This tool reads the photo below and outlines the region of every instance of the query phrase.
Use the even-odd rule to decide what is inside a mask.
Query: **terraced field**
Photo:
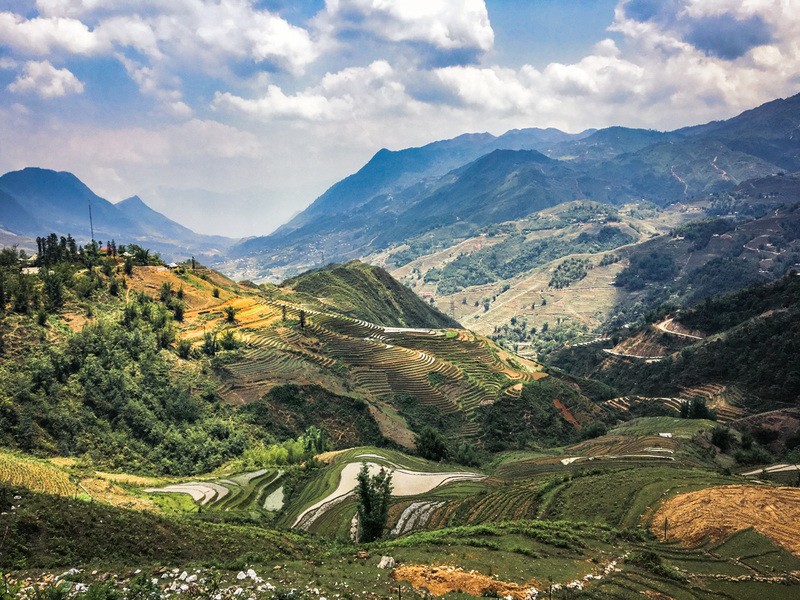
[[[485,476],[479,473],[459,470],[455,467],[443,469],[441,465],[380,449],[362,448],[339,454],[332,458],[332,464],[317,475],[288,506],[282,521],[291,526],[336,537],[348,538],[356,506],[353,491],[356,486],[356,475],[364,462],[373,474],[384,468],[391,471],[393,487],[392,496],[399,499],[392,511],[395,517],[391,527],[401,532],[423,527],[427,524],[433,511],[447,503],[438,496],[454,491],[457,496],[469,495],[479,489]],[[416,498],[425,498],[436,494],[437,500],[417,502]]]
[[[739,419],[745,416],[748,412],[741,406],[745,401],[745,396],[737,387],[710,383],[705,385],[683,389],[678,397],[657,397],[625,396],[604,401],[601,405],[605,410],[617,416],[624,418],[634,406],[642,404],[657,404],[674,411],[676,415],[680,413],[681,403],[696,398],[701,398],[705,400],[707,406],[716,412],[718,421],[726,423]]]
[[[321,310],[317,303],[299,303],[288,294],[257,295],[233,286],[215,305],[209,302],[187,313],[181,336],[199,347],[205,333],[231,330],[243,346],[235,360],[226,362],[217,394],[233,404],[245,403],[261,397],[273,387],[285,383],[323,382],[336,393],[351,393],[375,404],[392,404],[396,395],[412,396],[419,404],[435,407],[443,413],[462,412],[468,417],[462,435],[477,434],[477,426],[470,421],[477,406],[493,402],[504,393],[518,394],[522,383],[545,376],[539,364],[509,355],[485,338],[463,331],[387,327]],[[234,309],[234,322],[223,317],[227,307]],[[305,327],[299,327],[301,311],[305,319]]]
[[[0,451],[0,483],[8,484],[35,491],[64,496],[74,496],[79,495],[81,491],[77,483],[72,481],[67,473],[45,462],[7,452]]]
[[[283,505],[283,470],[265,468],[256,471],[238,474],[224,478],[206,481],[195,481],[156,487],[145,488],[144,491],[151,494],[186,494],[198,506],[214,510],[255,512],[280,510]]]

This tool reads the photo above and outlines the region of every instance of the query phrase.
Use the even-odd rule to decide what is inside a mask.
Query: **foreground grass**
[[[98,503],[36,493],[0,486],[0,512],[6,513],[0,519],[6,532],[0,558],[0,566],[8,568],[54,567],[88,563],[100,563],[114,565],[132,565],[149,564],[172,565],[194,563],[236,568],[249,562],[260,562],[312,554],[319,548],[310,538],[295,533],[274,531],[257,527],[211,523],[189,517],[175,518],[121,509]]]

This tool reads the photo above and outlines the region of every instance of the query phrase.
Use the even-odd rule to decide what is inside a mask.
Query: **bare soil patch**
[[[403,565],[394,570],[393,575],[396,581],[407,581],[417,590],[424,588],[432,595],[438,596],[457,591],[479,597],[504,597],[509,596],[517,600],[523,600],[528,596],[530,588],[536,586],[534,581],[524,585],[501,581],[475,571],[466,571],[459,567],[444,565],[435,566],[421,565]]]
[[[794,554],[800,557],[800,488],[734,485],[711,488],[679,495],[668,500],[659,507],[652,520],[652,530],[659,538],[663,538],[663,528],[665,517],[668,523],[667,540],[676,540],[688,545],[696,545],[707,539],[714,541],[723,539],[740,530],[752,528]]]

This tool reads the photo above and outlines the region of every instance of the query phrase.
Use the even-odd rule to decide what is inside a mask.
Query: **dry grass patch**
[[[81,479],[80,484],[84,491],[90,495],[93,499],[110,504],[116,507],[134,510],[159,510],[152,500],[132,495],[118,485],[108,480],[95,477]]]
[[[707,539],[719,541],[738,531],[751,527],[777,544],[800,557],[800,489],[780,487],[733,485],[705,489],[676,496],[663,503],[656,512],[652,520],[652,529],[655,535],[663,537],[664,519],[668,522],[667,539],[679,541],[687,545],[696,545]]]

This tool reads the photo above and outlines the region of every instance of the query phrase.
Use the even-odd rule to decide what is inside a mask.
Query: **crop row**
[[[32,460],[21,458],[6,452],[0,452],[0,482],[41,492],[66,496],[75,496],[78,490],[77,484],[71,482],[67,474],[49,465]]]

